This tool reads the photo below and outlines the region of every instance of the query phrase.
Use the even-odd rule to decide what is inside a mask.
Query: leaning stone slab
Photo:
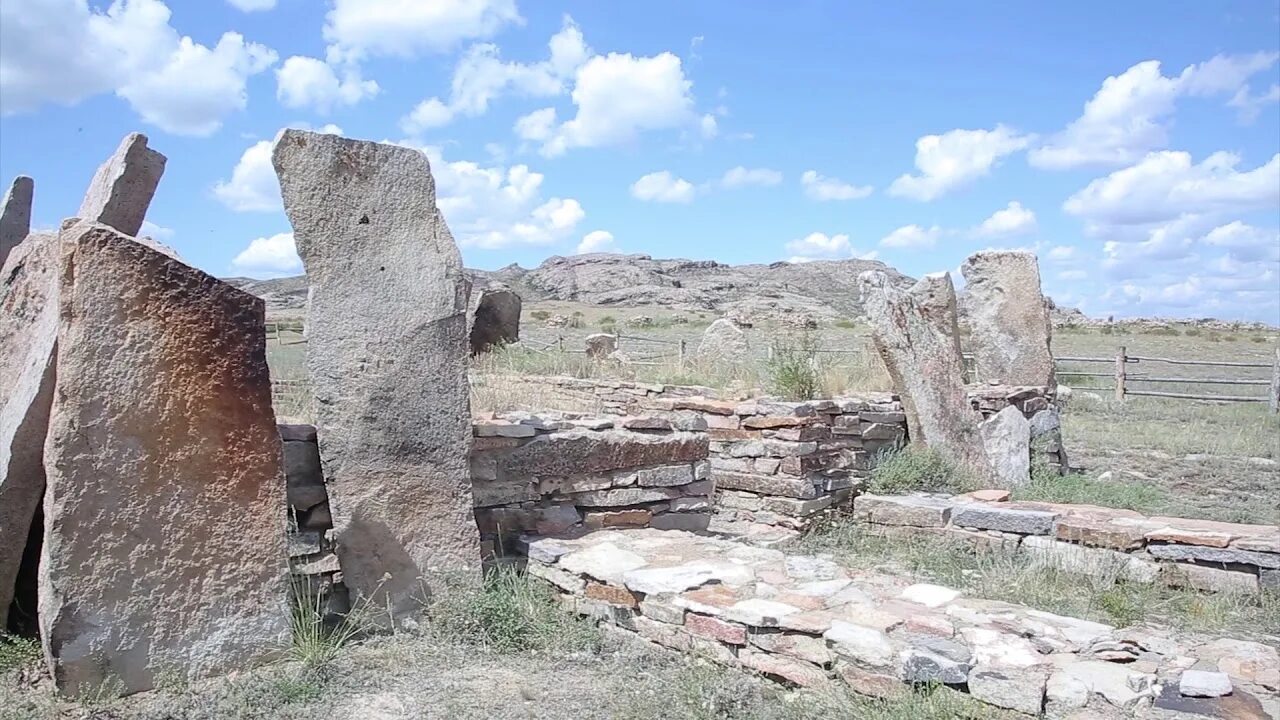
[[[45,486],[43,453],[54,382],[54,353],[56,345],[58,314],[57,301],[59,249],[57,234],[34,233],[15,247],[0,271],[0,447],[0,628],[5,627],[31,523]],[[35,609],[30,597],[24,599],[30,613],[22,620],[34,625]]]
[[[1058,517],[1056,513],[1041,511],[988,506],[975,504],[959,504],[952,514],[952,524],[963,527],[1009,532],[1027,535],[1048,535],[1053,533],[1055,521]]]
[[[45,535],[40,570],[40,630],[49,666],[59,689],[74,696],[108,687],[128,693],[151,689],[165,674],[189,679],[241,669],[279,649],[288,636],[285,498],[281,443],[273,416],[266,358],[263,301],[155,251],[104,225],[79,221],[63,229],[56,388],[45,449]]]
[[[91,182],[77,214],[78,218],[102,223],[130,236],[136,236],[141,229],[146,213],[163,173],[166,162],[165,156],[147,147],[148,138],[140,133],[131,133],[123,139],[116,151],[97,171]]]
[[[949,456],[982,478],[990,474],[978,426],[979,417],[971,407],[964,387],[955,294],[949,274],[927,275],[906,291],[895,288],[884,273],[873,271],[859,275],[859,283],[866,315],[872,327],[873,340],[902,399],[912,439]]]
[[[477,574],[480,560],[478,531],[473,518],[468,456],[472,441],[467,370],[468,343],[466,315],[469,287],[459,252],[436,204],[435,186],[426,157],[413,149],[287,129],[275,144],[273,162],[310,286],[308,318],[308,367],[317,406],[317,433],[334,515],[334,535],[347,586],[362,597],[371,597],[397,618],[419,611],[437,573]]]
[[[969,297],[969,323],[971,331],[971,345],[975,360],[975,382],[998,381],[1004,385],[1054,386],[1054,360],[1050,350],[1051,326],[1048,305],[1042,293],[1037,260],[1033,253],[1010,251],[983,251],[970,256],[961,267]]]
[[[721,318],[714,321],[704,332],[697,351],[698,360],[705,363],[735,364],[748,360],[750,350],[746,335],[733,321],[726,318]]]
[[[475,291],[473,295],[468,315],[469,325],[469,341],[471,353],[476,356],[495,347],[518,342],[522,301],[520,296],[509,289],[496,287]]]
[[[30,231],[30,221],[32,209],[34,184],[32,178],[25,176],[17,176],[0,203],[0,266],[3,266],[10,252],[27,237]]]

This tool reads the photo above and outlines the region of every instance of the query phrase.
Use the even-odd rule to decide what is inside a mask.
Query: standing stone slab
[[[1022,486],[1030,482],[1031,463],[1030,458],[1031,424],[1017,407],[1010,405],[981,423],[979,428],[989,464],[995,479],[1002,487],[1011,488]]]
[[[40,568],[40,630],[49,666],[59,689],[74,696],[104,688],[130,693],[150,689],[166,674],[189,679],[243,668],[281,648],[289,629],[285,535],[285,491],[280,442],[272,411],[262,301],[98,223],[76,222],[63,229],[56,385],[46,445],[45,535]]]
[[[467,370],[468,344],[466,315],[469,287],[457,247],[436,205],[435,187],[426,156],[412,149],[288,129],[276,143],[272,158],[310,286],[308,321],[308,365],[317,407],[317,432],[325,476],[329,480],[337,548],[348,587],[363,596],[388,595],[374,599],[378,607],[389,605],[397,618],[417,611],[434,587],[434,573],[478,573],[480,555],[478,532],[473,516],[468,457],[472,441]]]
[[[32,178],[24,176],[17,176],[0,204],[0,266],[3,266],[10,252],[27,237],[30,231],[30,221],[32,209],[34,186]]]
[[[886,366],[902,399],[912,440],[943,452],[981,477],[990,475],[978,427],[979,417],[969,403],[964,384],[954,288],[948,273],[926,276],[906,291],[894,287],[883,272],[871,271],[860,274],[859,282],[866,315],[872,326],[874,343]]]
[[[518,342],[522,301],[520,296],[511,290],[503,288],[488,288],[473,292],[471,307],[468,314],[470,350],[473,356],[486,352],[494,347]]]
[[[998,381],[1003,384],[1051,387],[1055,386],[1053,357],[1050,349],[1051,323],[1048,305],[1042,293],[1037,260],[1033,253],[1012,251],[983,251],[970,256],[961,267],[970,299],[969,321],[977,382]]]
[[[731,364],[744,362],[749,357],[749,346],[745,333],[731,319],[721,318],[714,321],[704,332],[697,351],[699,361],[709,363],[727,363]]]
[[[147,137],[140,133],[131,133],[123,139],[116,151],[97,171],[85,195],[77,217],[107,225],[127,235],[136,236],[141,229],[149,205],[158,185],[166,164],[165,156],[147,147]]]
[[[27,541],[30,525],[44,489],[43,449],[53,392],[54,356],[57,334],[58,238],[55,234],[35,233],[15,247],[0,271],[0,457],[0,629],[4,628]],[[23,597],[24,622],[35,620],[35,605]]]

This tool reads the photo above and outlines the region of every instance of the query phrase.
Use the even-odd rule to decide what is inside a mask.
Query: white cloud
[[[43,3],[6,3],[0,6],[0,106],[5,114],[32,110],[46,103],[71,105],[96,94],[113,92],[125,99],[145,121],[174,134],[202,136],[214,133],[227,115],[246,108],[246,78],[265,70],[277,60],[275,52],[234,32],[224,33],[212,49],[178,33],[169,23],[170,10],[161,0],[133,0],[113,3],[104,13],[90,8],[86,0],[50,0]]]
[[[1239,118],[1242,123],[1248,124],[1255,121],[1263,106],[1280,103],[1280,84],[1272,84],[1267,91],[1253,95],[1246,86],[1240,88],[1228,103],[1228,105],[1237,109]]]
[[[764,187],[777,185],[782,182],[782,174],[778,171],[766,168],[747,168],[743,166],[737,166],[725,172],[720,182],[722,187],[731,189],[752,186]]]
[[[1011,201],[1006,208],[997,211],[985,220],[974,230],[974,234],[981,237],[1002,237],[1020,235],[1036,231],[1037,224],[1036,217],[1033,211],[1025,208],[1017,201]]]
[[[865,198],[873,192],[873,186],[855,186],[844,182],[838,179],[825,177],[813,170],[803,172],[801,179],[805,194],[812,199],[821,201],[846,200]]]
[[[704,114],[700,121],[700,132],[702,137],[709,140],[715,138],[718,134],[718,124],[714,115],[710,114]]]
[[[1137,164],[1093,181],[1065,201],[1063,207],[1066,212],[1100,224],[1128,224],[1166,221],[1186,213],[1227,212],[1276,207],[1280,202],[1280,154],[1274,155],[1267,164],[1249,171],[1238,171],[1239,156],[1224,152],[1214,153],[1199,164],[1193,164],[1190,154],[1185,152],[1162,151],[1149,154]]]
[[[915,164],[921,175],[903,174],[890,185],[889,195],[923,201],[930,201],[989,173],[1002,157],[1028,147],[1034,136],[1022,135],[1002,125],[998,125],[992,130],[953,130],[943,134],[924,136],[917,141]]]
[[[546,156],[558,156],[570,148],[611,146],[633,142],[641,132],[686,126],[695,121],[692,84],[685,76],[679,58],[667,51],[651,58],[614,53],[593,56],[577,70],[571,97],[577,108],[576,115],[557,126],[517,122],[516,128],[522,139],[542,142],[541,153]],[[544,109],[535,115],[544,120],[555,116]]]
[[[1275,229],[1264,229],[1251,226],[1237,220],[1213,229],[1205,235],[1204,240],[1208,245],[1226,250],[1231,258],[1242,262],[1259,261],[1280,262],[1280,232]]]
[[[302,269],[302,262],[297,254],[292,231],[255,239],[231,261],[234,271],[253,277],[271,277],[298,274]]]
[[[144,220],[138,235],[140,237],[150,237],[158,241],[169,241],[174,237],[175,231],[171,228],[164,227],[156,224],[148,220]]]
[[[1048,253],[1049,260],[1055,262],[1065,262],[1074,259],[1077,255],[1078,248],[1072,246],[1054,246]]]
[[[936,225],[926,229],[918,225],[913,224],[897,228],[880,240],[880,246],[886,248],[930,248],[934,246],[938,238],[943,234],[943,230]]]
[[[233,169],[230,180],[218,182],[213,188],[214,196],[229,208],[237,212],[266,212],[282,210],[282,202],[278,181],[271,162],[271,155],[274,141],[262,140],[247,148]]]
[[[847,234],[828,235],[820,232],[813,232],[803,238],[792,240],[786,243],[785,249],[791,256],[787,259],[791,262],[805,262],[823,259],[834,259],[847,258],[853,256],[853,250]],[[869,255],[874,257],[874,252]]]
[[[605,252],[617,252],[617,248],[614,236],[610,232],[602,230],[597,230],[586,234],[577,247],[577,254]]]
[[[479,116],[486,113],[490,102],[508,93],[529,97],[548,97],[564,94],[568,81],[590,54],[580,30],[570,17],[565,16],[562,29],[549,40],[549,56],[547,60],[530,64],[502,61],[498,46],[489,43],[472,45],[459,61],[453,72],[450,98],[447,103],[439,98],[428,98],[417,105],[412,113],[401,120],[401,128],[412,134],[443,125],[460,116]]]
[[[271,10],[276,6],[276,0],[227,0],[229,4],[244,12],[251,12]]]
[[[1238,109],[1242,120],[1249,121],[1261,104],[1272,101],[1269,94],[1251,96],[1247,81],[1249,77],[1273,66],[1280,55],[1273,52],[1239,56],[1218,56],[1200,64],[1187,67],[1175,78],[1161,74],[1160,63],[1154,60],[1138,63],[1119,75],[1106,78],[1098,92],[1085,104],[1083,114],[1040,147],[1029,151],[1028,160],[1034,166],[1051,169],[1063,169],[1093,165],[1121,165],[1135,162],[1148,151],[1165,147],[1168,141],[1167,123],[1179,98],[1187,96],[1205,97],[1230,93],[1232,97],[1228,104]]]
[[[277,99],[285,106],[291,108],[309,107],[325,115],[335,106],[354,105],[362,100],[374,97],[379,91],[379,85],[373,80],[363,80],[357,66],[347,66],[341,79],[330,65],[319,59],[302,56],[294,56],[287,59],[276,72],[277,82]]]
[[[427,2],[420,0],[332,0],[332,7],[326,15],[323,36],[329,43],[329,59],[334,62],[350,62],[376,56],[391,56],[409,59],[423,54],[448,52],[464,41],[490,37],[506,25],[523,23],[514,0],[434,0]]]
[[[457,241],[461,246],[495,249],[519,245],[548,245],[567,239],[585,217],[585,211],[576,199],[556,197],[544,200],[541,190],[544,176],[523,165],[486,167],[471,161],[448,161],[442,156],[440,148],[404,141],[399,144],[419,150],[427,155],[436,184],[437,203]]]
[[[1057,278],[1066,281],[1077,281],[1086,279],[1088,277],[1088,273],[1083,270],[1064,270],[1057,273]]]
[[[693,185],[684,179],[674,176],[667,170],[647,174],[638,179],[630,188],[632,196],[638,199],[646,201],[670,203],[687,203],[693,201],[695,194],[695,189]]]

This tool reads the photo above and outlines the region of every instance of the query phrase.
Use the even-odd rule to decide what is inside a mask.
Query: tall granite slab
[[[285,497],[281,443],[274,421],[265,351],[265,309],[261,300],[164,255],[104,225],[80,221],[65,225],[61,235],[57,377],[45,451],[45,533],[40,568],[40,629],[46,657],[58,688],[71,695],[109,691],[128,693],[154,688],[158,677],[194,678],[242,669],[285,646],[289,630]]]
[[[946,454],[981,477],[988,477],[990,472],[978,427],[980,416],[970,405],[964,385],[955,293],[949,274],[927,275],[907,290],[894,287],[883,272],[869,271],[858,276],[865,314],[871,325],[873,341],[886,366],[903,403],[911,439]]]
[[[474,355],[479,355],[495,347],[519,341],[520,318],[522,309],[522,298],[510,289],[499,287],[492,287],[473,291],[468,315],[470,351]]]
[[[136,236],[140,231],[151,200],[157,188],[166,164],[165,156],[147,146],[148,138],[140,133],[132,133],[125,137],[113,155],[95,173],[77,214],[78,218],[105,224],[129,236]]]
[[[1054,387],[1054,362],[1050,347],[1052,327],[1048,304],[1042,293],[1037,259],[1033,253],[1016,251],[983,251],[970,256],[961,266],[969,299],[970,342],[975,362],[975,382],[997,381],[1002,384]]]
[[[469,286],[458,249],[436,205],[435,186],[425,154],[408,148],[287,129],[276,143],[272,156],[298,250],[310,284],[308,318],[308,367],[317,408],[316,425],[325,477],[329,480],[336,546],[347,586],[399,618],[419,612],[422,602],[440,587],[440,574],[476,575],[480,557],[478,531],[473,517],[469,462],[472,434],[469,410],[467,312]]]
[[[14,248],[29,235],[34,191],[34,183],[31,177],[17,175],[0,204],[0,266],[3,266],[8,256]]]
[[[58,235],[50,233],[34,233],[13,249],[0,272],[0,630],[6,627],[16,579],[20,569],[31,522],[44,490],[43,450],[53,389],[54,357],[57,333]],[[34,620],[35,607],[23,607],[24,614]]]

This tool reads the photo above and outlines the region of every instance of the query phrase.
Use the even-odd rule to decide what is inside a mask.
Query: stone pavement
[[[957,590],[872,571],[850,571],[823,557],[803,556],[680,531],[647,529],[601,530],[576,538],[525,538],[529,573],[559,588],[570,608],[632,632],[660,645],[756,671],[788,683],[810,687],[843,681],[862,694],[891,697],[911,683],[939,682],[962,689],[990,705],[1053,718],[1104,718],[1130,715],[1165,718],[1276,718],[1280,713],[1280,657],[1275,648],[1255,642],[1184,637],[1156,627],[1118,628],[1001,602],[968,598]]]

